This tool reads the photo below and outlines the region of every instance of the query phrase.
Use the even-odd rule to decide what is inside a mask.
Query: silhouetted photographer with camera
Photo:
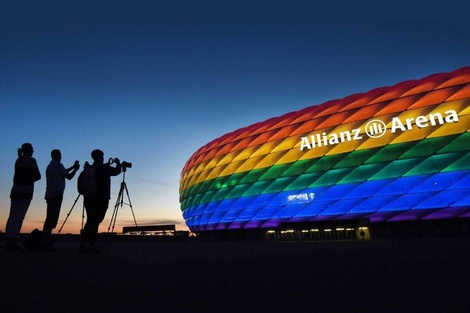
[[[56,251],[51,240],[51,235],[52,231],[57,225],[62,204],[64,191],[66,186],[65,179],[71,180],[79,169],[80,165],[78,160],[70,167],[66,169],[62,163],[61,164],[62,156],[60,149],[55,149],[51,151],[51,160],[46,169],[46,189],[45,198],[47,205],[46,219],[43,226],[42,241],[42,250],[51,251]]]
[[[99,253],[101,252],[96,245],[98,230],[100,224],[104,219],[109,204],[110,196],[111,181],[110,177],[119,175],[124,166],[131,163],[121,163],[119,159],[110,159],[108,163],[104,163],[104,154],[102,150],[97,149],[92,151],[91,156],[93,160],[93,165],[85,164],[85,170],[81,173],[87,173],[90,178],[85,183],[85,178],[79,177],[79,191],[84,197],[84,205],[87,217],[87,220],[81,235],[81,243],[79,251],[83,253],[91,252],[94,253]],[[86,191],[80,191],[80,185],[87,185]],[[114,162],[115,167],[111,166]],[[81,174],[79,176],[85,176]]]

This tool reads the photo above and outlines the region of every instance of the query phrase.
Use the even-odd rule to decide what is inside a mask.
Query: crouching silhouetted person
[[[29,143],[24,143],[20,149],[18,149],[18,157],[15,163],[15,169],[13,181],[13,186],[10,193],[11,203],[9,215],[6,225],[5,240],[5,249],[12,251],[22,251],[25,249],[18,244],[18,241],[21,228],[32,199],[34,191],[34,183],[42,178],[38,168],[36,160],[32,156],[34,151],[32,145]]]
[[[47,205],[47,209],[46,218],[43,226],[42,241],[42,250],[54,251],[56,250],[53,246],[51,239],[51,235],[52,231],[57,225],[60,213],[65,187],[65,179],[71,180],[75,175],[80,166],[78,160],[70,167],[66,169],[61,162],[62,156],[60,150],[55,149],[51,151],[51,161],[47,167],[46,172],[46,179],[47,183],[46,188],[45,198]]]
[[[96,189],[90,194],[83,194],[84,198],[84,205],[87,217],[87,220],[81,235],[81,242],[79,251],[83,253],[89,252],[96,253],[101,253],[96,244],[97,236],[100,223],[103,221],[109,204],[110,196],[111,181],[110,177],[119,175],[122,169],[120,161],[116,158],[114,159],[115,167],[112,167],[110,163],[104,163],[104,155],[103,151],[97,149],[92,151],[91,156],[93,160],[93,163],[87,170],[91,169],[94,174],[94,183],[97,185],[89,189]]]

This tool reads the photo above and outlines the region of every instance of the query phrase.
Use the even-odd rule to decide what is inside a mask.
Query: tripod
[[[78,194],[78,195],[73,204],[64,221],[62,225],[58,231],[58,236],[61,233],[62,229],[64,226],[71,213],[77,202],[81,194]],[[84,223],[85,211],[84,205],[83,204],[82,213],[82,224],[81,231],[82,231],[84,227]]]
[[[116,202],[111,218],[110,223],[108,227],[108,234],[111,233],[114,233],[114,229],[116,222],[119,208],[123,209],[122,208],[124,204],[128,205],[130,207],[136,228],[137,224],[135,216],[131,202],[127,186],[125,181],[126,167],[123,167],[122,170],[123,174],[123,178],[121,183],[120,188]],[[128,203],[124,203],[124,191],[127,197]],[[110,240],[108,243],[108,247],[107,248],[109,253],[111,242]],[[145,250],[143,246],[141,242],[141,247],[142,251],[146,251]],[[111,232],[110,232],[110,228],[111,228]]]
[[[111,228],[111,232],[114,232],[114,228],[116,223],[118,211],[120,207],[122,210],[122,208],[124,204],[128,205],[130,207],[133,217],[135,225],[137,228],[137,224],[133,209],[130,198],[127,186],[125,180],[126,168],[122,168],[123,173],[123,177],[118,195],[111,218],[110,223],[108,229],[108,233],[110,232],[110,228]],[[127,197],[128,203],[124,203],[124,192],[126,193]]]

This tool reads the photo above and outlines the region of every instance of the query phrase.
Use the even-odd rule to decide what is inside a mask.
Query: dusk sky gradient
[[[10,205],[9,195],[18,148],[25,142],[32,142],[43,179],[35,184],[35,193],[21,232],[42,228],[45,216],[45,170],[50,160],[50,151],[56,148],[62,151],[64,166],[71,166],[75,160],[91,162],[90,152],[97,147],[105,152],[105,159],[116,157],[134,164],[127,172],[126,181],[138,225],[176,223],[177,229],[186,230],[179,203],[179,177],[184,164],[197,149],[216,138],[242,127],[309,106],[436,73],[452,71],[470,64],[470,25],[466,18],[446,7],[429,15],[421,11],[390,9],[388,18],[379,14],[385,10],[369,6],[369,12],[348,2],[347,8],[336,3],[319,8],[305,2],[288,2],[290,6],[271,4],[270,11],[255,1],[246,11],[243,3],[218,5],[214,2],[210,10],[204,10],[204,2],[175,1],[166,6],[135,1],[126,3],[105,1],[92,7],[86,3],[76,8],[58,1],[48,4],[18,1],[17,7],[4,7],[0,17],[0,230],[4,231]],[[68,181],[57,232],[78,194],[76,187],[77,175],[72,181]],[[80,198],[62,232],[80,233],[82,202]],[[112,178],[112,195],[109,211],[99,231],[106,231],[122,177]],[[116,232],[134,224],[130,208],[126,206],[118,214]]]

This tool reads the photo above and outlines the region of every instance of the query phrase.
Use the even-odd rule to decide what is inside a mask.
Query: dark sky
[[[179,175],[186,161],[199,147],[228,132],[282,114],[353,94],[470,65],[470,26],[460,3],[445,2],[433,7],[429,4],[415,5],[411,2],[371,3],[332,2],[327,4],[315,4],[311,1],[275,2],[217,2],[173,1],[169,4],[137,1],[128,2],[110,1],[74,3],[19,1],[4,5],[0,11],[0,124],[2,135],[0,142],[0,193],[0,230],[4,228],[9,208],[9,194],[17,148],[24,142],[31,142],[35,149],[35,155],[44,176],[51,149],[62,149],[64,166],[70,166],[74,160],[90,161],[90,151],[98,147],[105,152],[105,158],[117,157],[135,164],[126,177],[137,220],[140,224],[170,222],[182,223],[178,197]],[[36,184],[35,196],[25,221],[25,227],[41,227],[45,214],[45,178]],[[75,180],[68,182],[62,213],[69,209],[77,195]],[[71,219],[69,232],[79,232],[81,213],[77,211]],[[122,213],[122,225],[132,224],[132,217],[129,211]],[[113,180],[113,202],[119,187],[120,177]]]

